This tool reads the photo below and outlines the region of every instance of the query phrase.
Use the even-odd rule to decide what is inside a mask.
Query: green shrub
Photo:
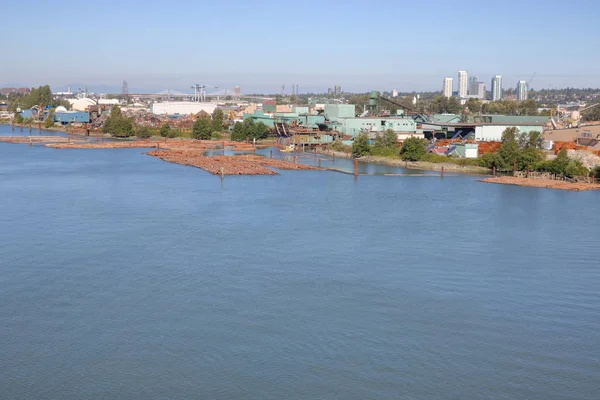
[[[136,136],[139,138],[146,139],[151,137],[152,136],[152,132],[150,128],[146,126],[139,126],[136,132]]]
[[[376,156],[386,157],[391,158],[395,158],[399,157],[399,149],[396,147],[388,147],[372,146],[370,150],[370,154]]]
[[[497,153],[486,153],[482,155],[477,159],[479,166],[491,169],[495,167],[498,167],[500,161],[498,156]]]
[[[479,160],[475,158],[459,158],[457,159],[452,159],[452,162],[458,165],[463,166],[478,166],[479,164]]]
[[[350,153],[352,150],[352,146],[346,145],[343,144],[341,140],[336,140],[330,145],[329,146],[330,149],[336,151],[347,153]]]
[[[370,154],[371,148],[369,143],[369,139],[366,133],[362,133],[355,137],[352,147],[352,158],[359,158]]]
[[[400,155],[403,160],[410,161],[419,161],[426,153],[426,140],[416,137],[410,137],[404,141],[402,147],[400,151]]]
[[[210,140],[212,133],[212,123],[210,119],[201,117],[194,122],[192,129],[192,138],[200,140]]]
[[[439,163],[452,162],[452,160],[448,157],[443,155],[432,153],[425,153],[421,159],[421,161],[423,161],[433,163]]]
[[[171,129],[170,125],[167,123],[163,123],[165,124],[162,124],[159,131],[161,136],[164,137],[169,137],[169,133]]]

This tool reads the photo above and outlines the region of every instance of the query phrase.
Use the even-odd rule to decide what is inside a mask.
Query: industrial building
[[[60,123],[64,125],[71,123],[90,123],[90,113],[82,111],[63,111],[61,112],[55,112],[54,117],[54,121]]]
[[[202,111],[212,114],[217,107],[216,104],[187,101],[182,101],[180,102],[160,102],[154,103],[151,107],[151,112],[156,115],[164,115],[166,114],[173,115],[177,114],[184,115],[196,114]]]
[[[79,99],[70,99],[68,100],[71,105],[71,109],[75,111],[85,111],[89,109],[89,107],[97,105],[95,101],[89,98],[81,98]]]
[[[470,138],[479,141],[500,141],[502,138],[502,134],[506,128],[515,127],[522,133],[528,133],[532,131],[537,131],[542,132],[549,119],[547,116],[516,116],[494,115],[482,115],[480,122],[461,122],[459,115],[447,114],[440,114],[442,115],[433,116],[426,121],[421,122],[421,128],[427,138],[435,137],[440,138],[444,138],[448,137],[461,139]]]

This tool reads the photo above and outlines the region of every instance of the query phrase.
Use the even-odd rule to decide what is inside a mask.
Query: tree
[[[569,163],[569,159],[568,152],[566,146],[561,148],[561,149],[554,160],[552,160],[552,172],[556,174],[564,175],[567,169]]]
[[[203,118],[201,117],[196,120],[193,125],[192,130],[192,137],[199,140],[210,140],[212,131],[212,126],[211,121],[207,118]]]
[[[460,103],[456,97],[449,97],[446,112],[452,114],[459,114],[462,108],[460,104]]]
[[[269,128],[262,121],[258,121],[260,122],[253,124],[253,125],[248,135],[248,137],[255,139],[263,139],[267,137],[268,136]]]
[[[236,141],[244,141],[246,138],[244,127],[243,123],[239,122],[236,122],[233,127],[231,135],[231,140]]]
[[[122,113],[120,107],[116,104],[115,104],[111,107],[110,116],[116,118],[120,118],[122,117]]]
[[[249,117],[245,119],[244,118],[243,125],[245,137],[250,137],[252,133],[254,126],[254,122],[253,118]]]
[[[55,113],[55,109],[54,108],[50,110],[47,117],[44,121],[44,127],[46,128],[50,128],[55,125],[54,124]]]
[[[103,129],[103,133],[108,133],[116,137],[128,137],[134,135],[134,125],[132,120],[123,115],[118,105],[113,105],[109,116],[105,122]]]
[[[139,138],[146,139],[151,137],[152,136],[152,132],[150,128],[146,126],[139,126],[136,132],[136,136]]]
[[[518,140],[520,147],[524,149],[534,148],[537,149],[541,149],[543,140],[541,132],[537,131],[532,131],[528,132],[524,132],[519,135]]]
[[[518,103],[517,112],[518,115],[530,116],[534,116],[538,115],[538,109],[536,101],[533,99],[528,99]]]
[[[403,160],[408,161],[418,161],[423,158],[426,153],[426,140],[416,137],[410,137],[404,141],[401,149],[400,150],[400,156]]]
[[[515,127],[509,127],[504,130],[502,137],[502,144],[498,151],[498,168],[502,170],[509,170],[513,169],[515,162],[519,159],[520,155],[520,148],[517,139],[518,134],[519,130]]]
[[[224,118],[224,114],[222,109],[216,108],[212,115],[212,131],[215,132],[220,132],[223,130]]]
[[[393,148],[397,147],[397,134],[391,129],[387,129],[383,134],[379,134],[373,141],[373,146],[377,147],[386,148]]]
[[[519,129],[516,127],[508,127],[503,131],[502,135],[502,139],[501,139],[503,143],[505,142],[512,141],[516,141],[519,133]]]
[[[497,153],[485,153],[479,157],[478,162],[479,166],[489,168],[489,169],[493,169],[494,167],[498,168],[500,164],[500,162],[499,157]]]
[[[433,113],[446,113],[448,108],[448,98],[444,96],[436,96],[431,102],[430,107],[430,111]]]
[[[163,124],[162,124],[159,131],[161,136],[164,137],[169,137],[170,129],[171,131],[170,125],[166,122]]]
[[[352,147],[352,158],[359,158],[368,155],[370,152],[369,136],[365,133],[360,133],[354,140]]]
[[[468,109],[471,114],[478,114],[481,112],[482,108],[482,104],[481,100],[474,98],[470,98],[465,104],[465,105]]]

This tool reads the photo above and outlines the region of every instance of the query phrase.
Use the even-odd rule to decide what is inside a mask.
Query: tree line
[[[11,93],[7,96],[8,108],[11,111],[15,112],[17,108],[26,109],[41,105],[44,107],[51,105],[55,107],[62,106],[69,110],[71,106],[68,101],[61,99],[54,99],[49,85],[45,85],[37,88],[32,88],[30,92],[22,95],[18,93]]]
[[[425,139],[414,137],[406,139],[399,148],[393,130],[386,130],[371,141],[366,133],[361,133],[355,139],[351,149],[353,158],[358,158],[371,155],[398,158],[407,161],[448,162],[463,165],[478,166],[505,172],[516,170],[521,171],[525,170],[551,173],[557,176],[571,177],[576,176],[587,176],[590,172],[581,161],[569,157],[567,150],[564,146],[553,160],[546,159],[542,150],[542,132],[534,131],[528,133],[519,131],[517,127],[509,127],[503,132],[501,145],[497,153],[486,153],[476,159],[459,158],[428,153],[426,147],[428,143]],[[592,173],[600,176],[600,167]],[[337,150],[343,150],[339,145]]]
[[[118,105],[113,105],[103,127],[103,132],[110,134],[115,137],[125,138],[135,136],[142,138],[149,138],[154,135],[158,134],[163,137],[168,138],[174,138],[184,135],[179,129],[171,126],[167,123],[163,123],[159,129],[154,129],[147,126],[140,126],[136,125],[134,119],[123,114]],[[223,109],[216,108],[212,115],[199,116],[193,123],[191,131],[191,137],[200,140],[209,140],[212,138],[221,138],[221,134],[225,129]],[[231,135],[231,140],[238,141],[243,141],[247,139],[263,139],[267,137],[270,130],[265,124],[261,122],[255,123],[252,118],[248,118],[242,122],[237,122],[234,126]]]

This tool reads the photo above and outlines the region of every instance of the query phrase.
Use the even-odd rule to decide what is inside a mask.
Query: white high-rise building
[[[494,101],[498,101],[502,99],[502,76],[498,75],[496,75],[496,76],[492,78],[491,85],[491,100]]]
[[[460,98],[464,98],[467,96],[468,92],[468,72],[466,71],[458,71],[458,95]]]
[[[453,89],[453,78],[446,77],[448,78],[444,78],[443,89],[443,95],[448,98],[452,97]]]
[[[398,93],[399,94],[397,89],[393,89],[392,93],[392,97],[398,97]]]
[[[476,94],[479,99],[484,99],[485,97],[485,87],[484,82],[477,82],[477,89],[475,94]]]
[[[518,101],[522,101],[527,100],[528,96],[528,83],[523,80],[519,80],[517,86],[517,99]]]

